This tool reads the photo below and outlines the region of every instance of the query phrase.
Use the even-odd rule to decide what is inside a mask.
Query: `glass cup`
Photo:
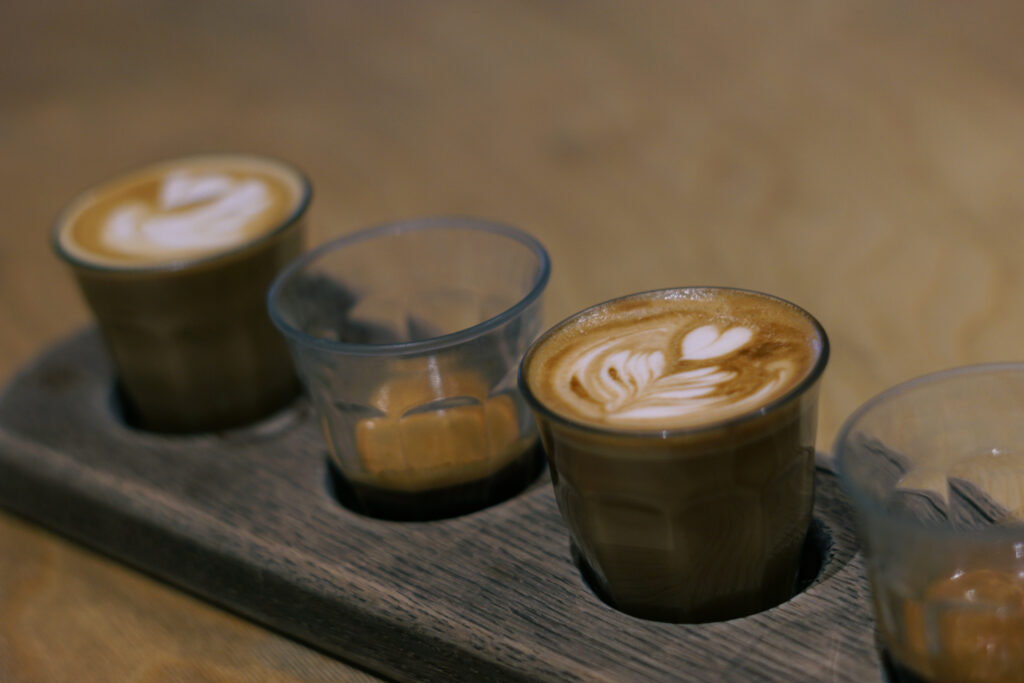
[[[835,457],[842,486],[854,504],[874,602],[880,650],[892,679],[904,681],[1024,681],[1024,364],[997,364],[958,368],[918,378],[891,389],[870,400],[848,419],[836,438]]]
[[[816,320],[797,306],[768,295],[725,288],[688,288],[638,294],[606,302],[577,313],[542,335],[527,353],[521,365],[520,386],[538,422],[559,507],[570,533],[573,554],[586,580],[604,600],[625,613],[652,620],[695,623],[730,619],[761,611],[791,598],[795,590],[803,545],[810,524],[814,489],[814,454],[819,380],[828,359],[828,338]],[[628,312],[635,303],[686,298],[709,302],[735,295],[755,303],[748,306],[794,318],[807,335],[801,342],[812,360],[806,374],[782,395],[735,416],[688,428],[629,429],[595,425],[557,411],[545,403],[541,387],[532,385],[531,364],[563,329],[585,334],[588,321],[614,318],[618,307]],[[536,383],[545,382],[550,373],[538,373]]]
[[[271,318],[286,338],[302,380],[317,411],[330,452],[331,471],[337,496],[350,508],[379,518],[418,520],[448,517],[476,510],[516,494],[536,478],[544,464],[537,446],[536,427],[516,387],[516,372],[521,355],[539,331],[542,295],[551,269],[544,246],[526,233],[505,225],[467,218],[428,218],[385,225],[340,238],[307,254],[282,272],[267,295]]]
[[[271,323],[264,306],[266,292],[277,273],[303,252],[311,185],[302,172],[279,160],[245,154],[216,154],[181,158],[137,169],[87,190],[68,205],[54,226],[53,245],[57,254],[69,265],[94,316],[116,368],[119,402],[125,421],[134,426],[162,433],[208,432],[245,426],[284,408],[298,397],[301,389],[286,345]],[[141,256],[130,249],[141,238],[151,239]]]

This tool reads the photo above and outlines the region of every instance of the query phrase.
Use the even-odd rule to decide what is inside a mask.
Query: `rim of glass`
[[[312,199],[312,184],[308,176],[295,165],[275,157],[261,154],[236,152],[211,152],[183,156],[131,167],[81,191],[62,209],[53,222],[50,232],[51,247],[60,257],[76,267],[105,273],[146,274],[168,273],[204,265],[240,254],[269,241],[296,223],[305,213]],[[61,243],[60,237],[67,218],[85,204],[90,197],[132,175],[158,170],[163,167],[170,167],[191,161],[217,160],[216,159],[252,160],[261,163],[280,166],[295,177],[300,190],[295,206],[276,228],[238,246],[191,258],[183,258],[156,264],[122,265],[88,261],[66,250]]]
[[[857,509],[885,515],[891,524],[940,535],[951,535],[962,536],[966,534],[987,539],[1021,538],[1024,526],[1019,525],[972,528],[968,530],[938,525],[930,525],[898,511],[890,511],[883,508],[884,503],[869,494],[851,478],[847,466],[849,450],[845,446],[850,436],[864,417],[892,399],[918,390],[926,386],[969,375],[990,374],[1011,371],[1018,374],[1024,374],[1024,362],[998,362],[965,365],[932,372],[906,380],[875,395],[862,404],[845,420],[837,434],[833,447],[835,469],[842,487]]]
[[[364,229],[327,242],[308,252],[291,263],[274,279],[266,298],[269,315],[280,331],[291,339],[303,345],[329,352],[368,356],[413,354],[435,350],[478,337],[500,326],[532,304],[544,291],[550,275],[550,260],[546,250],[539,240],[522,230],[507,224],[481,219],[459,216],[437,216],[391,222]],[[496,315],[461,330],[432,338],[406,342],[379,344],[365,344],[335,341],[311,336],[287,322],[280,310],[279,301],[282,291],[295,275],[328,253],[370,240],[412,232],[453,230],[491,233],[510,239],[528,248],[536,257],[538,266],[536,275],[526,294],[513,305]]]
[[[698,286],[683,286],[649,290],[626,295],[595,304],[579,311],[561,320],[535,340],[521,360],[518,375],[518,383],[521,393],[532,408],[554,422],[577,431],[598,435],[612,435],[625,438],[645,438],[658,437],[665,439],[681,436],[697,435],[750,422],[762,417],[801,395],[817,381],[825,370],[830,354],[830,343],[825,329],[815,317],[800,306],[780,297],[755,290],[735,287],[702,285]],[[785,393],[756,409],[717,421],[693,426],[671,429],[628,429],[594,425],[566,417],[543,404],[533,393],[527,384],[524,371],[535,349],[556,332],[597,308],[628,299],[648,297],[682,290],[739,292],[764,298],[786,305],[804,316],[811,324],[819,336],[821,347],[818,357],[805,376]]]

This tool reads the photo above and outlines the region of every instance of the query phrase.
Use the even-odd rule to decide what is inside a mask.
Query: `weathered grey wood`
[[[50,350],[14,379],[0,398],[0,504],[230,609],[384,675],[408,680],[878,680],[880,676],[861,556],[857,553],[848,508],[828,470],[819,469],[815,517],[827,543],[823,571],[809,588],[784,605],[750,618],[696,626],[661,624],[634,619],[608,608],[587,589],[571,560],[567,537],[546,479],[512,500],[473,515],[430,523],[385,522],[359,516],[337,505],[327,492],[324,446],[304,403],[254,428],[218,435],[163,437],[125,428],[112,409],[112,374],[94,331],[84,331]]]

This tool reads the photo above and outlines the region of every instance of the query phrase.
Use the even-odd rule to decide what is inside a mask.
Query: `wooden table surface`
[[[844,417],[874,393],[912,376],[960,364],[1024,358],[1019,339],[1024,329],[1024,40],[1024,5],[1016,2],[649,2],[207,2],[7,2],[0,13],[0,383],[44,348],[90,321],[69,274],[50,252],[47,230],[58,209],[79,189],[131,166],[179,154],[216,150],[255,151],[287,158],[305,169],[315,182],[312,244],[390,219],[441,213],[470,214],[507,221],[527,229],[548,246],[554,266],[546,300],[548,322],[615,295],[671,285],[723,284],[763,290],[793,300],[817,315],[831,336],[833,355],[823,388],[818,448],[827,451]],[[207,604],[5,513],[0,513],[0,681],[286,681],[369,680],[368,675]]]

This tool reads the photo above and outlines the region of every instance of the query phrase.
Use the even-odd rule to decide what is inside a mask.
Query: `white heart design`
[[[230,177],[223,175],[193,175],[186,171],[177,171],[169,174],[162,185],[160,192],[160,205],[163,210],[170,210],[205,201],[209,201],[228,194],[231,190],[234,183]]]
[[[149,256],[178,251],[190,252],[223,249],[242,242],[246,237],[245,229],[250,222],[270,206],[271,201],[266,184],[256,179],[236,180],[221,174],[193,174],[178,172],[168,175],[161,187],[158,206],[154,208],[142,202],[133,202],[120,206],[109,214],[103,237],[107,245],[121,252]]]
[[[601,416],[626,424],[651,424],[679,418],[715,407],[728,406],[734,411],[757,404],[776,391],[792,369],[790,365],[777,363],[763,366],[764,377],[757,386],[743,388],[741,394],[729,388],[738,375],[737,371],[718,364],[715,359],[737,351],[755,339],[753,329],[740,324],[722,331],[717,325],[709,324],[690,330],[679,344],[679,354],[668,353],[665,345],[676,334],[669,323],[618,334],[581,349],[571,366],[571,378],[563,385],[569,388],[564,397],[586,413],[594,405]],[[672,359],[687,361],[682,367]]]
[[[749,342],[753,336],[753,332],[748,328],[739,326],[730,328],[722,334],[716,325],[705,325],[689,332],[682,341],[681,358],[688,360],[702,360],[719,357],[737,350]]]

